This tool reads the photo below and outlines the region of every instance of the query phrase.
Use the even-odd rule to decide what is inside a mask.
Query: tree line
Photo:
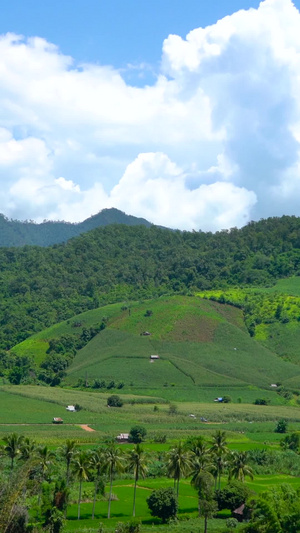
[[[209,519],[217,514],[218,510],[227,509],[233,512],[244,504],[243,518],[247,518],[248,522],[243,531],[250,533],[273,531],[280,533],[284,531],[296,532],[300,522],[300,509],[298,493],[288,485],[278,487],[271,492],[256,495],[244,484],[246,476],[253,478],[253,469],[250,465],[250,455],[245,452],[229,451],[226,433],[220,430],[214,433],[209,442],[202,437],[191,438],[173,445],[169,451],[154,457],[145,451],[141,443],[142,437],[139,432],[136,444],[130,449],[125,451],[112,440],[91,450],[83,451],[74,440],[68,440],[54,452],[47,445],[37,446],[33,440],[15,433],[4,436],[1,451],[2,457],[7,457],[9,461],[5,477],[2,470],[0,497],[0,533],[25,533],[28,516],[27,510],[28,502],[36,501],[31,514],[31,523],[34,519],[37,525],[51,532],[59,533],[65,523],[72,485],[77,481],[77,517],[80,521],[83,486],[83,482],[93,482],[94,488],[91,503],[91,519],[95,519],[97,498],[107,497],[107,518],[111,518],[111,507],[114,479],[121,475],[130,475],[133,481],[132,517],[136,516],[136,494],[139,480],[155,473],[151,467],[154,461],[160,462],[159,477],[166,476],[173,479],[173,488],[162,487],[152,492],[147,499],[150,513],[165,522],[176,518],[180,496],[180,481],[187,477],[198,495],[198,515],[204,517],[204,531],[207,531]],[[267,524],[276,529],[263,529]],[[233,520],[230,527],[234,527]]]
[[[168,293],[192,293],[196,291],[236,286],[271,285],[277,278],[300,274],[300,219],[296,217],[280,217],[251,223],[241,229],[234,228],[214,233],[173,231],[157,227],[114,225],[98,228],[65,243],[47,247],[0,248],[0,269],[1,273],[0,294],[0,349],[7,350],[37,331],[87,310],[118,301],[156,297]]]

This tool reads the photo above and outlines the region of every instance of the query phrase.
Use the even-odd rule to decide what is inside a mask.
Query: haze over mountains
[[[105,226],[111,224],[124,224],[129,226],[142,225],[149,227],[153,224],[144,219],[128,215],[117,209],[112,208],[103,210],[96,215],[92,216],[80,223],[71,223],[63,221],[45,221],[39,224],[32,221],[26,221],[10,220],[0,213],[0,247],[17,247],[27,245],[48,246],[64,242],[72,238],[101,226]]]

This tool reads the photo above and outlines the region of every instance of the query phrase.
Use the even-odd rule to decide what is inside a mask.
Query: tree
[[[215,481],[216,479],[215,487],[220,489],[221,479],[221,475],[227,463],[225,459],[228,453],[228,450],[226,436],[226,431],[217,430],[214,434],[212,438],[212,446],[210,450],[212,455],[214,466],[215,464],[215,474],[216,472]]]
[[[82,451],[78,451],[74,456],[73,461],[73,471],[75,475],[79,482],[79,486],[78,509],[78,521],[80,518],[80,508],[81,500],[82,486],[82,482],[88,480],[89,476],[89,467],[90,463],[89,461],[89,457],[87,453]]]
[[[193,476],[191,482],[192,486],[197,490],[199,502],[198,506],[199,510],[199,516],[204,516],[204,532],[207,533],[207,525],[208,519],[212,517],[217,511],[217,504],[214,498],[214,493],[213,489],[214,483],[214,479],[211,473],[202,470],[198,472],[198,474]]]
[[[69,485],[70,469],[72,459],[76,451],[77,446],[75,441],[74,440],[70,440],[68,439],[63,447],[62,446],[59,450],[60,455],[65,459],[66,463],[66,483],[67,487]]]
[[[30,439],[31,438],[25,437],[22,442],[20,450],[20,459],[25,461],[31,458],[35,453],[37,448],[35,442]]]
[[[290,434],[285,436],[280,442],[280,446],[284,449],[289,449],[295,452],[298,452],[300,442],[300,438],[298,433],[294,432]]]
[[[146,429],[144,427],[140,426],[135,426],[133,427],[132,427],[129,434],[129,438],[130,442],[137,444],[137,443],[141,443],[144,439],[147,433]]]
[[[276,426],[275,431],[277,433],[286,433],[287,431],[288,424],[286,420],[282,419],[280,420],[279,420]]]
[[[177,414],[178,410],[178,409],[177,405],[174,404],[170,404],[169,409],[168,411],[170,415],[173,415]]]
[[[158,516],[164,524],[171,519],[176,518],[178,507],[178,501],[174,491],[172,488],[164,488],[153,491],[146,501],[152,516]]]
[[[95,507],[97,494],[100,480],[104,470],[104,462],[105,464],[104,454],[102,449],[97,449],[92,452],[90,459],[90,464],[92,468],[95,472],[95,478],[94,495],[93,506],[92,515],[92,519],[94,519],[95,511]]]
[[[107,398],[107,406],[112,407],[122,407],[123,405],[123,400],[117,395],[112,395]]]
[[[3,437],[4,444],[5,443],[4,447],[4,451],[7,456],[11,459],[11,474],[12,474],[14,466],[14,462],[17,456],[21,454],[21,448],[24,440],[24,436],[20,436],[15,433]]]
[[[191,484],[198,493],[198,508],[199,516],[201,516],[201,500],[203,499],[203,495],[205,486],[210,484],[212,476],[208,469],[207,457],[203,462],[204,457],[201,462],[198,458],[194,464],[192,473]]]
[[[191,461],[192,457],[190,452],[185,448],[181,442],[180,442],[169,451],[167,455],[167,467],[168,475],[174,479],[174,490],[176,490],[177,498],[179,494],[179,486],[180,478],[186,475],[190,472],[191,466]]]
[[[111,503],[112,495],[112,491],[113,477],[115,473],[121,472],[124,468],[124,458],[120,449],[120,448],[116,447],[114,443],[112,443],[104,449],[104,469],[108,472],[109,476],[109,485],[110,483],[108,506],[108,518],[110,518]]]
[[[133,471],[134,475],[134,488],[133,509],[133,517],[135,517],[136,490],[138,481],[140,476],[144,478],[147,472],[148,457],[138,442],[134,448],[134,449],[129,452],[127,459],[127,467],[129,471]]]
[[[249,476],[253,480],[253,472],[251,467],[247,463],[247,452],[236,452],[238,451],[232,453],[230,462],[229,471],[229,481],[233,478],[239,481],[244,482],[245,476]]]
[[[225,486],[222,490],[218,490],[216,494],[217,503],[218,503],[219,510],[228,509],[233,511],[242,505],[250,496],[251,492],[247,485],[239,481],[232,480],[230,483]]]

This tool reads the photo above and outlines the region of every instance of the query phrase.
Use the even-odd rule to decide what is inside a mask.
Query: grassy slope
[[[108,317],[108,327],[93,339],[86,347],[79,351],[68,372],[68,383],[73,384],[80,378],[112,380],[125,382],[125,390],[134,387],[133,393],[144,389],[147,394],[162,395],[172,400],[172,385],[183,400],[191,399],[191,390],[195,390],[195,396],[199,398],[199,386],[224,388],[216,394],[225,394],[225,388],[239,388],[249,386],[268,388],[272,382],[292,380],[295,386],[300,386],[300,367],[282,360],[268,349],[249,337],[243,322],[241,311],[232,307],[194,297],[173,296],[140,303],[136,302],[130,304],[130,308],[122,311],[119,303],[84,313],[73,319],[54,326],[35,335],[14,348],[15,353],[33,355],[39,363],[45,356],[49,339],[65,334],[79,333],[82,328],[100,322],[104,316]],[[150,354],[160,354],[160,360],[150,364]],[[142,331],[151,331],[151,336],[140,336]],[[73,328],[74,321],[82,323],[81,328]],[[147,310],[153,311],[151,316],[145,316]]]
[[[298,375],[300,380],[300,368],[281,359],[249,337],[243,326],[240,310],[196,298],[182,297],[170,297],[137,305],[127,312],[115,316],[110,326],[96,337],[83,349],[79,352],[69,370],[69,379],[73,382],[87,373],[94,378],[122,380],[128,385],[132,382],[136,387],[159,388],[165,383],[170,384],[174,383],[176,387],[213,386],[241,386],[249,384],[268,388],[272,382],[293,378]],[[161,359],[152,364],[149,363],[150,354],[160,354]],[[150,331],[152,336],[146,337],[140,336],[141,331]],[[145,312],[149,307],[153,313],[151,317],[145,317]]]

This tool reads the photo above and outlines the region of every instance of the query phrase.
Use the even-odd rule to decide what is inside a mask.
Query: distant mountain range
[[[102,226],[106,226],[112,224],[123,224],[130,226],[142,225],[148,227],[153,225],[143,218],[139,218],[126,214],[115,208],[105,209],[80,223],[71,223],[63,221],[48,221],[38,224],[31,221],[26,221],[10,220],[0,213],[0,247],[18,247],[26,245],[35,245],[44,247],[68,241],[68,240],[81,234]]]

